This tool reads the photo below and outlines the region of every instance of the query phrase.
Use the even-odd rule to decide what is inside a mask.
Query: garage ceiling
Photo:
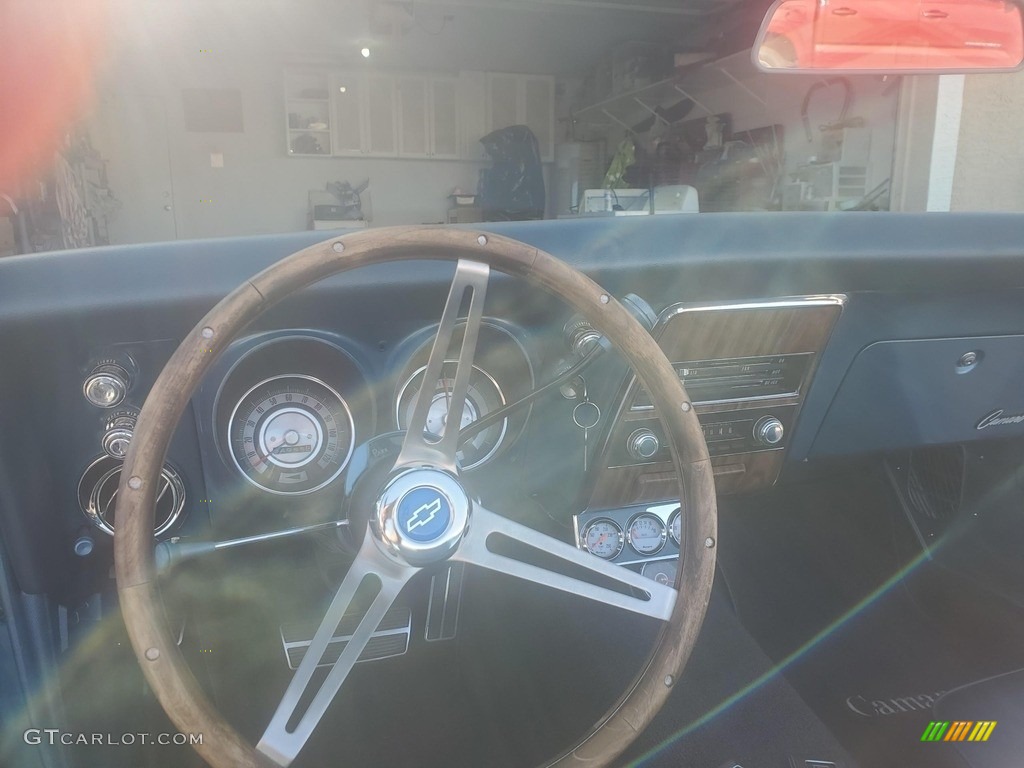
[[[417,0],[410,2],[379,0],[187,0],[172,4],[156,1],[120,0],[125,3],[123,21],[113,28],[123,42],[150,56],[161,50],[172,56],[202,49],[229,56],[234,53],[289,62],[327,62],[333,65],[433,71],[481,70],[583,76],[617,44],[638,41],[662,43],[677,51],[721,49],[720,40],[738,41],[733,31],[738,19],[759,18],[766,0],[673,0]],[[373,52],[369,60],[361,58],[358,50],[366,45]]]

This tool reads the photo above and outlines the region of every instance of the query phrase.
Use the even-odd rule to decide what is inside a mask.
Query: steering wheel
[[[336,237],[293,254],[251,278],[217,304],[182,341],[153,386],[140,413],[121,476],[117,506],[118,530],[114,540],[117,586],[124,619],[137,659],[166,713],[181,732],[205,734],[198,752],[214,768],[290,765],[309,738],[381,620],[405,584],[420,568],[446,560],[461,561],[663,620],[656,642],[640,673],[597,723],[546,766],[607,766],[634,740],[663,705],[692,651],[710,597],[715,563],[717,511],[712,469],[705,442],[692,405],[674,369],[650,334],[609,294],[580,272],[538,249],[504,237],[465,230],[405,227],[367,231]],[[392,471],[378,492],[361,547],[259,743],[254,748],[216,711],[186,664],[168,628],[158,591],[153,536],[155,493],[170,439],[186,406],[210,365],[262,311],[293,293],[324,278],[365,265],[418,259],[456,261],[455,274],[428,361],[423,385]],[[456,326],[464,323],[449,412],[462,413],[491,269],[524,279],[562,299],[590,322],[633,367],[662,420],[680,488],[685,533],[675,587],[664,585],[492,512],[462,488],[456,456],[459,430],[451,421],[439,440],[425,434],[430,388],[440,376]],[[314,671],[360,585],[373,595],[349,642],[318,690]],[[601,586],[545,568],[492,547],[504,538],[543,552],[569,570],[582,568],[609,586]],[[468,297],[468,315],[463,322],[458,316]]]

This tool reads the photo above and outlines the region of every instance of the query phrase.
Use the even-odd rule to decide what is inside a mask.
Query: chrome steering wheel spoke
[[[265,732],[256,748],[277,765],[288,766],[294,760],[310,737],[365,648],[373,633],[408,581],[420,569],[392,561],[379,550],[368,527],[362,546],[330,605]],[[353,604],[353,599],[362,586],[364,591],[376,590],[346,646],[320,686],[316,687],[316,670],[343,617]]]
[[[483,312],[483,308],[490,268],[486,264],[460,258],[457,266],[424,374],[420,390],[416,397],[415,406],[397,462],[396,467],[429,465],[453,473],[457,471],[457,454],[462,415],[464,410]],[[436,384],[441,377],[459,318],[460,310],[468,292],[471,296],[462,341],[457,360],[455,376],[447,409],[448,419],[442,436],[435,440],[429,440],[426,427],[432,398]]]
[[[670,619],[678,594],[676,589],[653,581],[629,569],[601,559],[560,540],[487,510],[475,503],[471,522],[459,548],[451,558],[619,608],[665,621]],[[550,568],[518,558],[519,551],[525,548],[552,564]],[[503,538],[508,545],[499,551],[495,547]],[[590,577],[606,586],[588,581],[583,577]]]

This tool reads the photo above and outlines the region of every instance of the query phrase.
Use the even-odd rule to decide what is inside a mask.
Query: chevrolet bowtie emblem
[[[411,533],[416,529],[424,526],[430,523],[437,515],[441,509],[441,499],[437,496],[435,499],[422,505],[416,509],[406,522],[406,528],[407,532]]]

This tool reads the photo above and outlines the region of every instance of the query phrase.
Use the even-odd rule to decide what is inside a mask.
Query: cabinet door
[[[506,74],[488,73],[488,132],[513,125],[519,124],[521,111],[518,106],[519,100],[519,75]]]
[[[357,76],[350,73],[334,73],[331,78],[330,92],[333,116],[332,124],[333,154],[360,154],[364,151],[363,128],[363,106],[361,82]]]
[[[397,79],[397,85],[399,112],[399,154],[404,157],[427,157],[429,153],[428,100],[428,79],[424,77],[402,76]]]
[[[487,155],[479,141],[487,132],[488,119],[487,110],[487,88],[485,72],[460,72],[458,80],[459,89],[458,102],[459,125],[461,138],[461,158],[469,160],[485,160]]]
[[[364,78],[366,113],[365,123],[366,149],[368,154],[394,157],[397,153],[397,132],[395,78],[389,75],[370,74]]]
[[[435,77],[430,79],[430,117],[431,153],[432,157],[454,159],[459,157],[458,110],[457,106],[458,80],[454,78]]]
[[[546,162],[552,162],[554,153],[554,80],[546,76],[523,76],[521,80],[523,96],[523,107],[522,122],[530,128],[537,138],[542,159]]]

